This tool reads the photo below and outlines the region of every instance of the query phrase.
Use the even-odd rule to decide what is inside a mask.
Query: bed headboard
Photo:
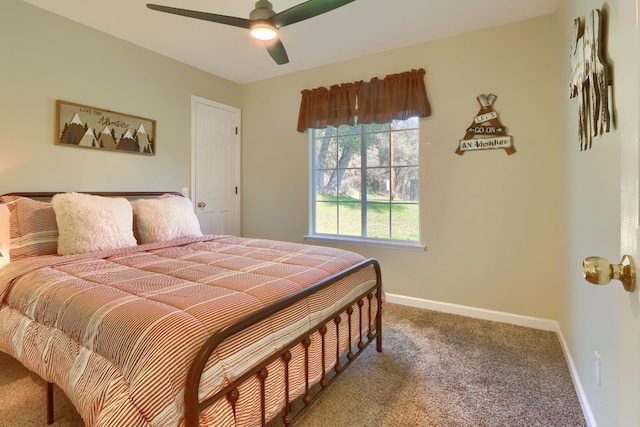
[[[83,193],[106,197],[122,197],[129,198],[152,197],[157,197],[168,194],[183,196],[181,192],[169,191],[160,192],[154,191],[136,191],[114,192],[100,192],[82,191]],[[0,195],[1,196],[21,196],[36,199],[48,199],[57,194],[65,192],[13,192]]]

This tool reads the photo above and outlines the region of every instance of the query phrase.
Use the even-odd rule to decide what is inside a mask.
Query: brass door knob
[[[583,276],[588,282],[597,285],[607,285],[612,279],[621,280],[625,290],[629,292],[633,292],[636,284],[636,274],[635,263],[633,257],[629,255],[624,255],[620,264],[612,264],[606,259],[599,257],[589,257],[584,260],[582,268]]]
[[[206,205],[206,203],[202,201],[201,201],[197,203],[197,207],[202,208],[204,208]]]

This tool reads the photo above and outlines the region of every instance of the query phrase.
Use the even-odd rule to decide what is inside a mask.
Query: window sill
[[[308,235],[304,236],[304,241],[324,243],[345,244],[391,249],[403,250],[421,252],[426,250],[426,246],[416,242],[387,240],[376,240],[362,239],[350,237],[322,236],[318,235]]]

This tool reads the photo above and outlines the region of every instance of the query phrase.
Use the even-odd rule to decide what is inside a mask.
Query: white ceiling
[[[247,18],[256,5],[253,0],[23,0],[31,4],[211,73],[241,84],[247,83],[401,47],[552,13],[556,10],[558,0],[358,0],[327,13],[280,29],[279,35],[288,53],[290,63],[283,65],[276,65],[262,45],[253,40],[246,29],[153,11],[146,7],[147,2],[186,9]],[[303,0],[271,0],[276,13],[299,4]]]

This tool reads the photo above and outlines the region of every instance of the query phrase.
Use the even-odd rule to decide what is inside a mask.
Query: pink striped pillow
[[[6,203],[10,214],[9,222],[10,248],[10,257],[12,261],[27,257],[43,255],[57,255],[58,237],[58,229],[54,210],[51,203],[39,201],[19,196],[0,196],[0,202]]]

